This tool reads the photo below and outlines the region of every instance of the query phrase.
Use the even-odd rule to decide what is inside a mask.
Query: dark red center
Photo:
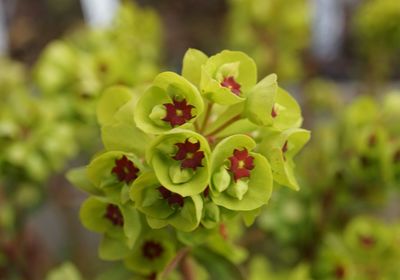
[[[230,89],[232,93],[233,93],[236,95],[240,95],[241,91],[240,92],[241,85],[235,81],[234,77],[232,76],[228,76],[230,77],[225,77],[221,83],[219,84],[222,86]]]
[[[393,156],[393,162],[396,163],[400,162],[400,150],[397,150]]]
[[[171,123],[169,124],[173,127],[181,125],[193,118],[191,111],[194,106],[187,104],[186,98],[180,101],[174,98],[173,103],[169,103],[163,104],[165,108],[167,113],[166,117],[161,120]]]
[[[278,114],[277,113],[275,109],[275,104],[272,109],[271,114],[272,118],[276,118]]]
[[[177,207],[175,206],[183,207],[184,203],[184,198],[180,195],[176,193],[174,193],[162,186],[161,185],[158,189],[163,199],[167,200],[169,205],[172,207]]]
[[[204,189],[203,194],[204,198],[208,198],[209,197],[209,193],[210,189],[208,185],[205,190]]]
[[[241,178],[246,177],[250,177],[250,172],[254,167],[254,157],[250,156],[249,155],[247,149],[243,149],[242,151],[235,149],[233,155],[234,156],[229,157],[230,162],[231,164],[229,170],[229,171],[233,173],[234,177],[235,182],[236,181]]]
[[[114,225],[119,226],[123,226],[124,222],[124,220],[121,212],[118,206],[113,204],[108,204],[106,210],[106,214],[105,212],[104,217],[111,221],[113,224]]]
[[[335,277],[338,279],[344,279],[346,275],[346,273],[345,268],[341,265],[337,265],[334,271]]]
[[[153,241],[150,240],[145,242],[142,247],[142,253],[144,257],[150,260],[153,260],[159,257],[160,257],[164,250],[161,244],[157,242]]]
[[[375,238],[371,236],[365,235],[360,235],[359,238],[360,243],[366,248],[371,248],[376,242]]]
[[[181,161],[181,168],[190,168],[194,170],[198,167],[202,167],[202,160],[204,157],[204,153],[203,151],[199,151],[200,147],[200,142],[198,141],[195,143],[191,143],[187,138],[184,143],[177,143],[175,144],[178,148],[176,155],[172,158],[178,161]]]
[[[288,141],[285,141],[284,146],[283,144],[281,151],[282,149],[283,159],[286,160],[285,153],[287,152],[288,148]]]
[[[133,162],[131,161],[124,155],[121,159],[119,159],[115,160],[115,166],[112,170],[111,172],[113,173],[118,177],[119,181],[128,183],[128,184],[135,180],[138,176],[137,174],[140,170],[135,166]]]

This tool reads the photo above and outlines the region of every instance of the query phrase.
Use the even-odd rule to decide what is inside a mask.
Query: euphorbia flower
[[[134,111],[134,119],[138,128],[147,133],[154,134],[159,134],[164,133],[176,127],[185,125],[194,122],[203,111],[204,103],[202,98],[197,88],[183,77],[171,72],[165,72],[160,74],[154,79],[153,84],[138,100]]]
[[[176,193],[174,193],[162,186],[161,185],[158,189],[163,198],[164,199],[168,201],[168,203],[171,207],[175,207],[175,205],[182,207],[184,206],[184,198],[180,195]]]
[[[297,181],[294,175],[294,165],[293,158],[310,139],[310,135],[309,131],[302,129],[294,128],[283,131],[280,131],[275,129],[265,128],[262,132],[262,140],[258,148],[259,152],[265,156],[271,163],[271,167],[274,175],[274,180],[281,185],[287,186],[298,191],[299,187]]]
[[[204,157],[204,152],[199,150],[200,148],[200,142],[198,141],[194,143],[190,142],[187,138],[184,143],[178,143],[174,144],[178,147],[178,150],[174,157],[172,158],[178,161],[181,161],[181,168],[190,168],[194,170],[199,167],[202,167],[202,161]]]
[[[139,213],[133,206],[128,204],[124,205],[110,203],[108,199],[94,197],[92,196],[87,199],[82,205],[80,211],[80,219],[83,225],[89,230],[103,234],[103,238],[99,250],[101,258],[113,260],[124,258],[129,253],[140,234],[142,228],[139,216]],[[117,252],[115,249],[116,247],[120,249]]]
[[[160,184],[154,173],[149,172],[142,175],[135,181],[130,193],[130,197],[135,203],[136,208],[141,212],[146,215],[149,225],[153,228],[161,228],[166,226],[169,224],[181,231],[192,231],[199,225],[202,213],[203,206],[203,202],[200,195],[187,196],[185,197],[169,190]]]
[[[201,73],[200,84],[201,92],[210,100],[216,103],[224,105],[232,105],[244,101],[247,93],[257,83],[257,71],[255,63],[250,57],[241,52],[233,51],[224,51],[209,58],[196,70]],[[193,73],[192,77],[197,77]]]
[[[225,77],[221,83],[220,82],[221,86],[231,89],[229,90],[233,91],[231,92],[237,95],[240,95],[241,91],[240,90],[241,86],[240,84],[236,82],[235,78],[232,76],[228,76],[230,77]]]
[[[212,157],[210,188],[210,192],[211,200],[216,204],[230,210],[243,211],[249,211],[254,210],[267,203],[270,197],[272,189],[272,175],[269,163],[265,157],[256,153],[250,151],[255,148],[256,144],[253,139],[245,135],[233,135],[222,140],[215,148]]]
[[[162,120],[171,123],[169,124],[173,127],[181,125],[192,119],[193,117],[191,112],[194,107],[194,106],[187,104],[187,99],[179,100],[177,98],[173,98],[172,103],[167,103],[163,104],[166,110],[166,116]]]
[[[118,206],[113,204],[108,204],[106,210],[106,214],[105,212],[104,217],[111,221],[114,225],[119,226],[123,226],[124,222],[124,220],[121,212]]]
[[[156,241],[149,240],[144,242],[141,249],[142,249],[142,256],[150,260],[153,260],[157,258],[161,257],[162,254],[164,250],[162,244]]]
[[[125,265],[134,271],[144,275],[150,275],[158,273],[164,269],[167,264],[171,261],[175,254],[174,241],[172,237],[168,231],[160,230],[149,230],[144,232],[135,245],[135,247],[131,250],[131,254],[125,259]]]
[[[116,175],[121,182],[123,181],[127,183],[128,184],[130,183],[137,178],[139,170],[134,164],[133,162],[128,159],[124,154],[121,159],[116,159],[115,162],[115,166],[112,170],[111,172]]]
[[[231,164],[229,168],[229,171],[233,173],[234,177],[235,182],[236,181],[241,178],[246,178],[250,177],[250,172],[254,167],[254,157],[250,156],[249,155],[247,149],[243,149],[242,151],[235,149],[232,156],[230,157],[229,158]]]
[[[199,194],[204,191],[209,181],[209,165],[208,161],[210,153],[209,145],[206,139],[201,135],[195,132],[176,128],[156,138],[149,148],[146,160],[152,168],[161,185],[167,189],[184,197]]]

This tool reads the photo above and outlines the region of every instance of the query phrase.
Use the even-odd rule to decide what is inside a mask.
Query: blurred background
[[[0,0],[0,279],[44,279],[78,271],[86,279],[113,279],[106,276],[96,278],[114,264],[99,261],[96,253],[97,237],[83,229],[78,218],[79,207],[85,196],[70,185],[64,177],[67,170],[87,163],[92,155],[101,148],[100,132],[95,119],[96,100],[103,89],[110,85],[121,84],[140,90],[159,72],[166,69],[180,72],[182,58],[187,48],[197,48],[211,55],[224,49],[243,50],[257,62],[260,79],[270,73],[278,74],[280,86],[289,90],[301,104],[305,128],[312,130],[312,140],[297,159],[297,173],[302,189],[296,192],[277,186],[272,200],[251,228],[243,230],[236,243],[246,249],[246,256],[238,265],[247,279],[400,279],[399,264],[400,258],[400,0],[145,0],[129,1],[107,0]],[[52,279],[80,279],[61,276]]]

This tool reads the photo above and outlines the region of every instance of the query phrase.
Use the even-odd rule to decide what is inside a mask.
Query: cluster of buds
[[[274,182],[298,190],[298,185],[293,172],[293,158],[310,138],[309,132],[300,128],[302,121],[300,109],[296,101],[285,91],[278,87],[276,75],[272,74],[257,83],[257,70],[254,61],[242,52],[225,51],[210,57],[197,50],[191,49],[184,56],[182,76],[172,72],[160,73],[143,93],[137,93],[128,88],[119,86],[108,89],[101,97],[97,110],[105,150],[94,158],[88,166],[71,172],[68,177],[76,185],[91,195],[81,208],[81,221],[88,229],[105,234],[99,249],[100,256],[106,259],[124,259],[127,267],[146,275],[160,272],[174,255],[176,242],[171,241],[171,233],[181,233],[224,228],[223,223],[234,217],[242,217],[246,224],[251,224],[261,209],[270,199]]]

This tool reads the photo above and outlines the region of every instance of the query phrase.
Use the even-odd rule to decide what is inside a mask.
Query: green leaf
[[[258,125],[265,126],[273,124],[273,118],[271,114],[275,101],[276,94],[278,89],[277,78],[276,74],[271,74],[262,80],[255,86],[251,90],[249,93],[245,103],[245,114],[249,120]]]
[[[105,90],[98,102],[97,107],[96,114],[97,112],[97,118],[101,126],[102,125],[106,125],[112,123],[114,120],[114,114],[125,104],[129,102],[132,98],[132,92],[126,87],[118,86],[114,86]]]
[[[56,268],[51,270],[48,275],[47,274],[46,280],[82,280],[82,278],[79,272],[75,266],[71,263],[70,262],[66,262]]]
[[[81,168],[76,168],[69,171],[66,176],[69,182],[73,184],[74,186],[83,191],[93,195],[102,195],[102,192],[92,184],[92,183],[88,178],[86,171],[86,167],[79,167]]]
[[[301,114],[301,110],[296,100],[287,92],[281,88],[278,88],[275,101],[276,101],[275,106],[275,110],[278,115],[274,118],[273,125],[274,127],[280,130],[283,130],[291,128],[296,128],[301,126],[303,120]]]
[[[106,235],[104,235],[99,245],[98,251],[100,259],[112,261],[115,260],[120,260],[126,257],[130,252],[130,250],[128,246],[123,242],[121,240],[112,238]]]
[[[207,61],[208,57],[202,52],[196,49],[188,49],[183,58],[182,76],[198,87],[200,82],[201,74],[201,66]]]

